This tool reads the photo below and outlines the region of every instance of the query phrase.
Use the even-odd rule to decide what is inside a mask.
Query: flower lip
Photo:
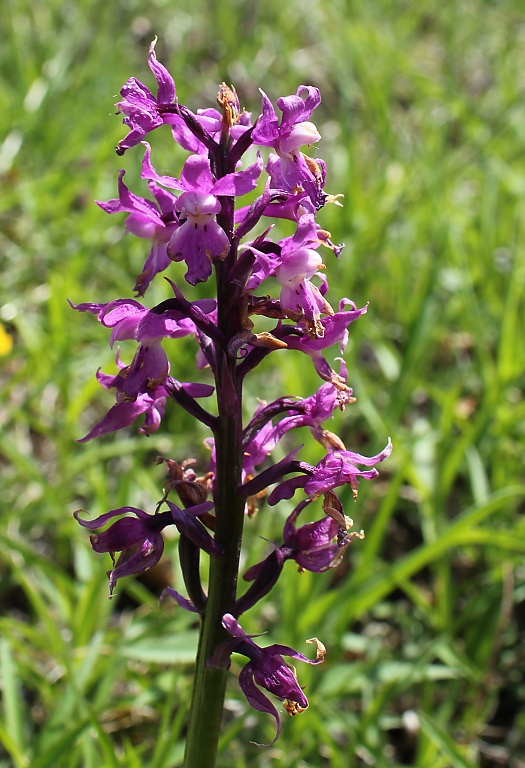
[[[320,141],[321,136],[316,127],[312,122],[304,121],[293,126],[287,135],[280,140],[278,144],[278,151],[282,153],[291,154],[300,147],[304,145],[310,145]]]
[[[176,205],[176,210],[184,214],[185,216],[198,218],[202,216],[211,216],[216,214],[221,210],[221,206],[216,196],[204,192],[191,191],[183,193],[178,199]]]
[[[276,721],[276,733],[274,739],[268,744],[256,744],[260,746],[271,746],[279,737],[281,730],[281,721],[278,711],[270,700],[259,688],[263,688],[281,700],[286,702],[285,707],[289,714],[297,714],[308,707],[308,701],[302,689],[298,684],[295,669],[284,661],[283,655],[312,664],[322,663],[326,649],[315,637],[306,642],[316,644],[317,648],[316,658],[312,660],[290,647],[278,644],[260,648],[253,640],[253,636],[246,634],[235,617],[230,614],[224,614],[222,624],[233,638],[222,643],[208,662],[209,667],[224,667],[229,665],[229,657],[232,652],[236,651],[248,657],[249,661],[239,673],[239,683],[250,705],[256,710],[270,714]]]

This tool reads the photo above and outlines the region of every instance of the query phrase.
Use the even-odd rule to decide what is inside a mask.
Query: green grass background
[[[323,137],[318,152],[329,164],[328,191],[345,195],[344,208],[325,208],[319,220],[346,249],[338,263],[326,255],[332,302],[347,295],[370,311],[353,326],[347,360],[357,400],[333,426],[351,449],[376,453],[391,434],[396,449],[375,483],[362,483],[358,503],[343,499],[358,528],[367,531],[338,570],[325,574],[298,574],[291,563],[268,600],[243,620],[248,631],[269,630],[268,640],[304,649],[304,639],[317,634],[329,649],[324,667],[297,669],[310,700],[310,710],[284,722],[282,738],[269,751],[250,744],[272,738],[270,717],[250,711],[232,673],[218,766],[341,767],[359,766],[488,767],[525,765],[525,526],[523,521],[525,408],[524,404],[525,16],[518,0],[445,2],[434,0],[319,0],[102,2],[98,0],[8,0],[0,19],[0,345],[5,353],[0,359],[0,764],[1,768],[176,768],[181,762],[197,631],[190,615],[157,602],[164,581],[182,585],[173,546],[167,546],[164,566],[147,580],[125,580],[113,602],[107,599],[108,557],[94,555],[71,513],[80,506],[93,516],[127,503],[152,510],[164,477],[153,461],[156,454],[204,459],[202,430],[174,407],[160,432],[147,441],[134,428],[83,446],[74,443],[110,406],[111,395],[100,390],[93,376],[97,366],[112,370],[107,336],[93,318],[71,312],[66,301],[103,301],[128,295],[146,254],[146,243],[124,236],[121,217],[108,217],[91,201],[114,197],[119,167],[139,195],[140,150],[117,159],[112,149],[125,132],[112,107],[122,83],[132,74],[154,87],[146,61],[148,43],[158,34],[157,53],[176,78],[180,101],[194,109],[213,105],[218,83],[233,81],[245,106],[257,114],[260,86],[275,100],[303,83],[320,86],[324,101],[314,117]],[[246,403],[284,393],[308,395],[319,385],[310,362],[293,353],[276,355],[251,378]],[[289,506],[263,510],[247,527],[246,563],[253,563],[269,550],[261,536],[276,540]],[[177,174],[183,156],[156,134],[157,170]],[[194,348],[186,343],[173,346],[179,379],[192,379]],[[166,294],[161,279],[146,297],[149,306]]]

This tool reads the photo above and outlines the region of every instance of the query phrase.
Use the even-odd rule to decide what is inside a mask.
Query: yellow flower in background
[[[3,325],[0,325],[0,356],[3,356],[9,354],[13,347],[13,339],[11,335],[6,331]]]

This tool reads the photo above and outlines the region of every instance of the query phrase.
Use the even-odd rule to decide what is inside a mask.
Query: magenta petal
[[[187,191],[210,192],[213,185],[213,179],[208,158],[202,155],[190,155],[184,165],[181,174],[181,189]]]
[[[287,479],[276,486],[267,498],[267,503],[271,506],[273,506],[282,500],[292,498],[295,492],[299,488],[304,488],[308,480],[308,475],[301,475],[296,477]]]
[[[341,485],[348,484],[355,488],[358,476],[369,480],[378,474],[377,469],[365,470],[359,470],[354,464],[363,464],[367,466],[372,466],[386,459],[392,453],[392,444],[390,438],[383,451],[372,457],[367,457],[348,451],[335,451],[329,454],[316,466],[312,475],[304,486],[306,494],[316,494],[325,492]]]
[[[147,520],[139,517],[123,517],[114,523],[106,530],[93,536],[91,540],[92,547],[95,552],[99,553],[123,551],[134,546],[145,539],[148,524],[152,519],[150,516]],[[149,538],[154,540],[161,534],[154,531],[149,532]]]
[[[280,735],[281,731],[281,721],[278,711],[268,698],[254,683],[254,677],[253,666],[250,661],[241,671],[239,675],[239,684],[250,706],[257,711],[268,713],[275,719],[276,725],[276,733],[272,741],[267,744],[261,744],[257,742],[251,742],[258,746],[263,747],[270,747],[276,742]]]
[[[212,272],[211,259],[224,257],[228,252],[230,245],[227,235],[224,231],[215,221],[210,218],[202,224],[188,220],[175,232],[170,241],[167,251],[174,260],[184,259],[188,268],[185,278],[190,284],[194,285],[207,280]]]
[[[87,434],[76,442],[82,443],[129,426],[138,416],[148,410],[152,406],[151,398],[139,396],[135,401],[124,401],[113,406],[101,420],[95,424]]]
[[[274,657],[287,656],[314,665],[322,663],[323,657],[312,659],[288,646],[275,644],[262,649],[263,652]],[[307,708],[308,704],[306,697],[294,677],[289,679],[286,672],[285,677],[293,682],[289,683],[297,694],[297,699],[292,695],[290,690],[287,690],[286,697],[291,698]],[[289,668],[286,664],[284,669],[289,670]]]
[[[115,567],[110,573],[110,593],[112,594],[117,581],[120,578],[131,575],[136,575],[144,572],[158,563],[163,553],[164,544],[162,535],[159,533],[149,539],[145,539],[137,550],[126,550],[121,557]]]
[[[263,169],[263,160],[259,155],[256,162],[245,169],[222,177],[213,184],[212,191],[214,195],[220,195],[239,196],[250,193],[257,186],[257,182]]]
[[[214,386],[206,384],[194,383],[186,383],[182,382],[182,387],[191,397],[195,398],[199,398],[208,397],[212,395],[215,390]]]
[[[148,59],[148,63],[158,83],[157,102],[164,104],[171,104],[175,99],[176,93],[174,81],[166,68],[162,64],[157,61],[155,50],[155,46],[157,39],[156,37],[150,45]]]
[[[127,506],[112,510],[92,520],[84,520],[79,517],[79,513],[81,510],[74,512],[74,517],[80,525],[91,530],[95,530],[101,527],[112,518],[118,515],[122,515],[130,512],[141,518],[146,518],[150,516],[144,511],[138,508]]]
[[[75,304],[68,299],[69,306],[75,310],[81,312],[87,312],[98,315],[102,312],[107,305],[100,303],[83,303]]]
[[[241,638],[246,638],[248,637],[237,620],[233,615],[229,614],[225,614],[222,619],[222,623],[223,627],[227,630],[232,637]]]
[[[118,299],[105,305],[99,317],[100,321],[104,327],[113,328],[123,321],[131,317],[135,318],[139,318],[148,311],[147,309],[137,301],[132,299]]]
[[[264,91],[260,90],[262,97],[262,114],[256,122],[252,135],[254,143],[263,146],[272,146],[279,136],[278,118],[270,100]]]
[[[316,107],[321,103],[321,96],[318,88],[311,86],[300,85],[296,94],[286,97],[282,97],[277,100],[277,105],[283,113],[281,125],[281,132],[288,131],[291,127],[299,122],[307,121]],[[302,94],[305,94],[305,99],[302,98]]]
[[[158,175],[151,163],[151,147],[148,142],[142,142],[145,148],[145,152],[142,164],[141,178],[154,181],[159,183],[166,187],[181,190],[185,188],[181,181],[173,177],[164,175]]]
[[[123,390],[128,397],[136,397],[144,388],[162,384],[168,373],[169,369],[169,364],[166,354],[159,341],[152,340],[151,342],[143,342],[140,346],[131,364],[127,370],[127,374],[124,380]]]
[[[133,290],[138,292],[138,296],[143,296],[155,275],[163,271],[170,265],[171,261],[168,255],[166,245],[158,242],[153,242],[153,245],[140,273],[137,278]],[[168,240],[173,233],[176,227],[166,227],[166,233]]]

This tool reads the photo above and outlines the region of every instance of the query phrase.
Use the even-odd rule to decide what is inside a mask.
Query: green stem
[[[216,382],[218,409],[218,419],[215,431],[216,467],[216,487],[214,493],[216,522],[215,541],[222,549],[223,555],[211,558],[209,578],[208,600],[201,627],[185,755],[184,768],[214,768],[221,725],[228,670],[207,668],[206,663],[217,647],[227,636],[221,622],[223,615],[232,611],[236,597],[239,558],[244,518],[244,500],[235,492],[241,481],[243,451],[242,446],[242,406],[241,387],[236,370],[236,361],[227,355],[226,350],[217,350]],[[238,321],[237,312],[233,311],[235,299],[224,279],[225,265],[219,265],[217,272],[219,311],[218,324],[226,339],[230,338]]]

